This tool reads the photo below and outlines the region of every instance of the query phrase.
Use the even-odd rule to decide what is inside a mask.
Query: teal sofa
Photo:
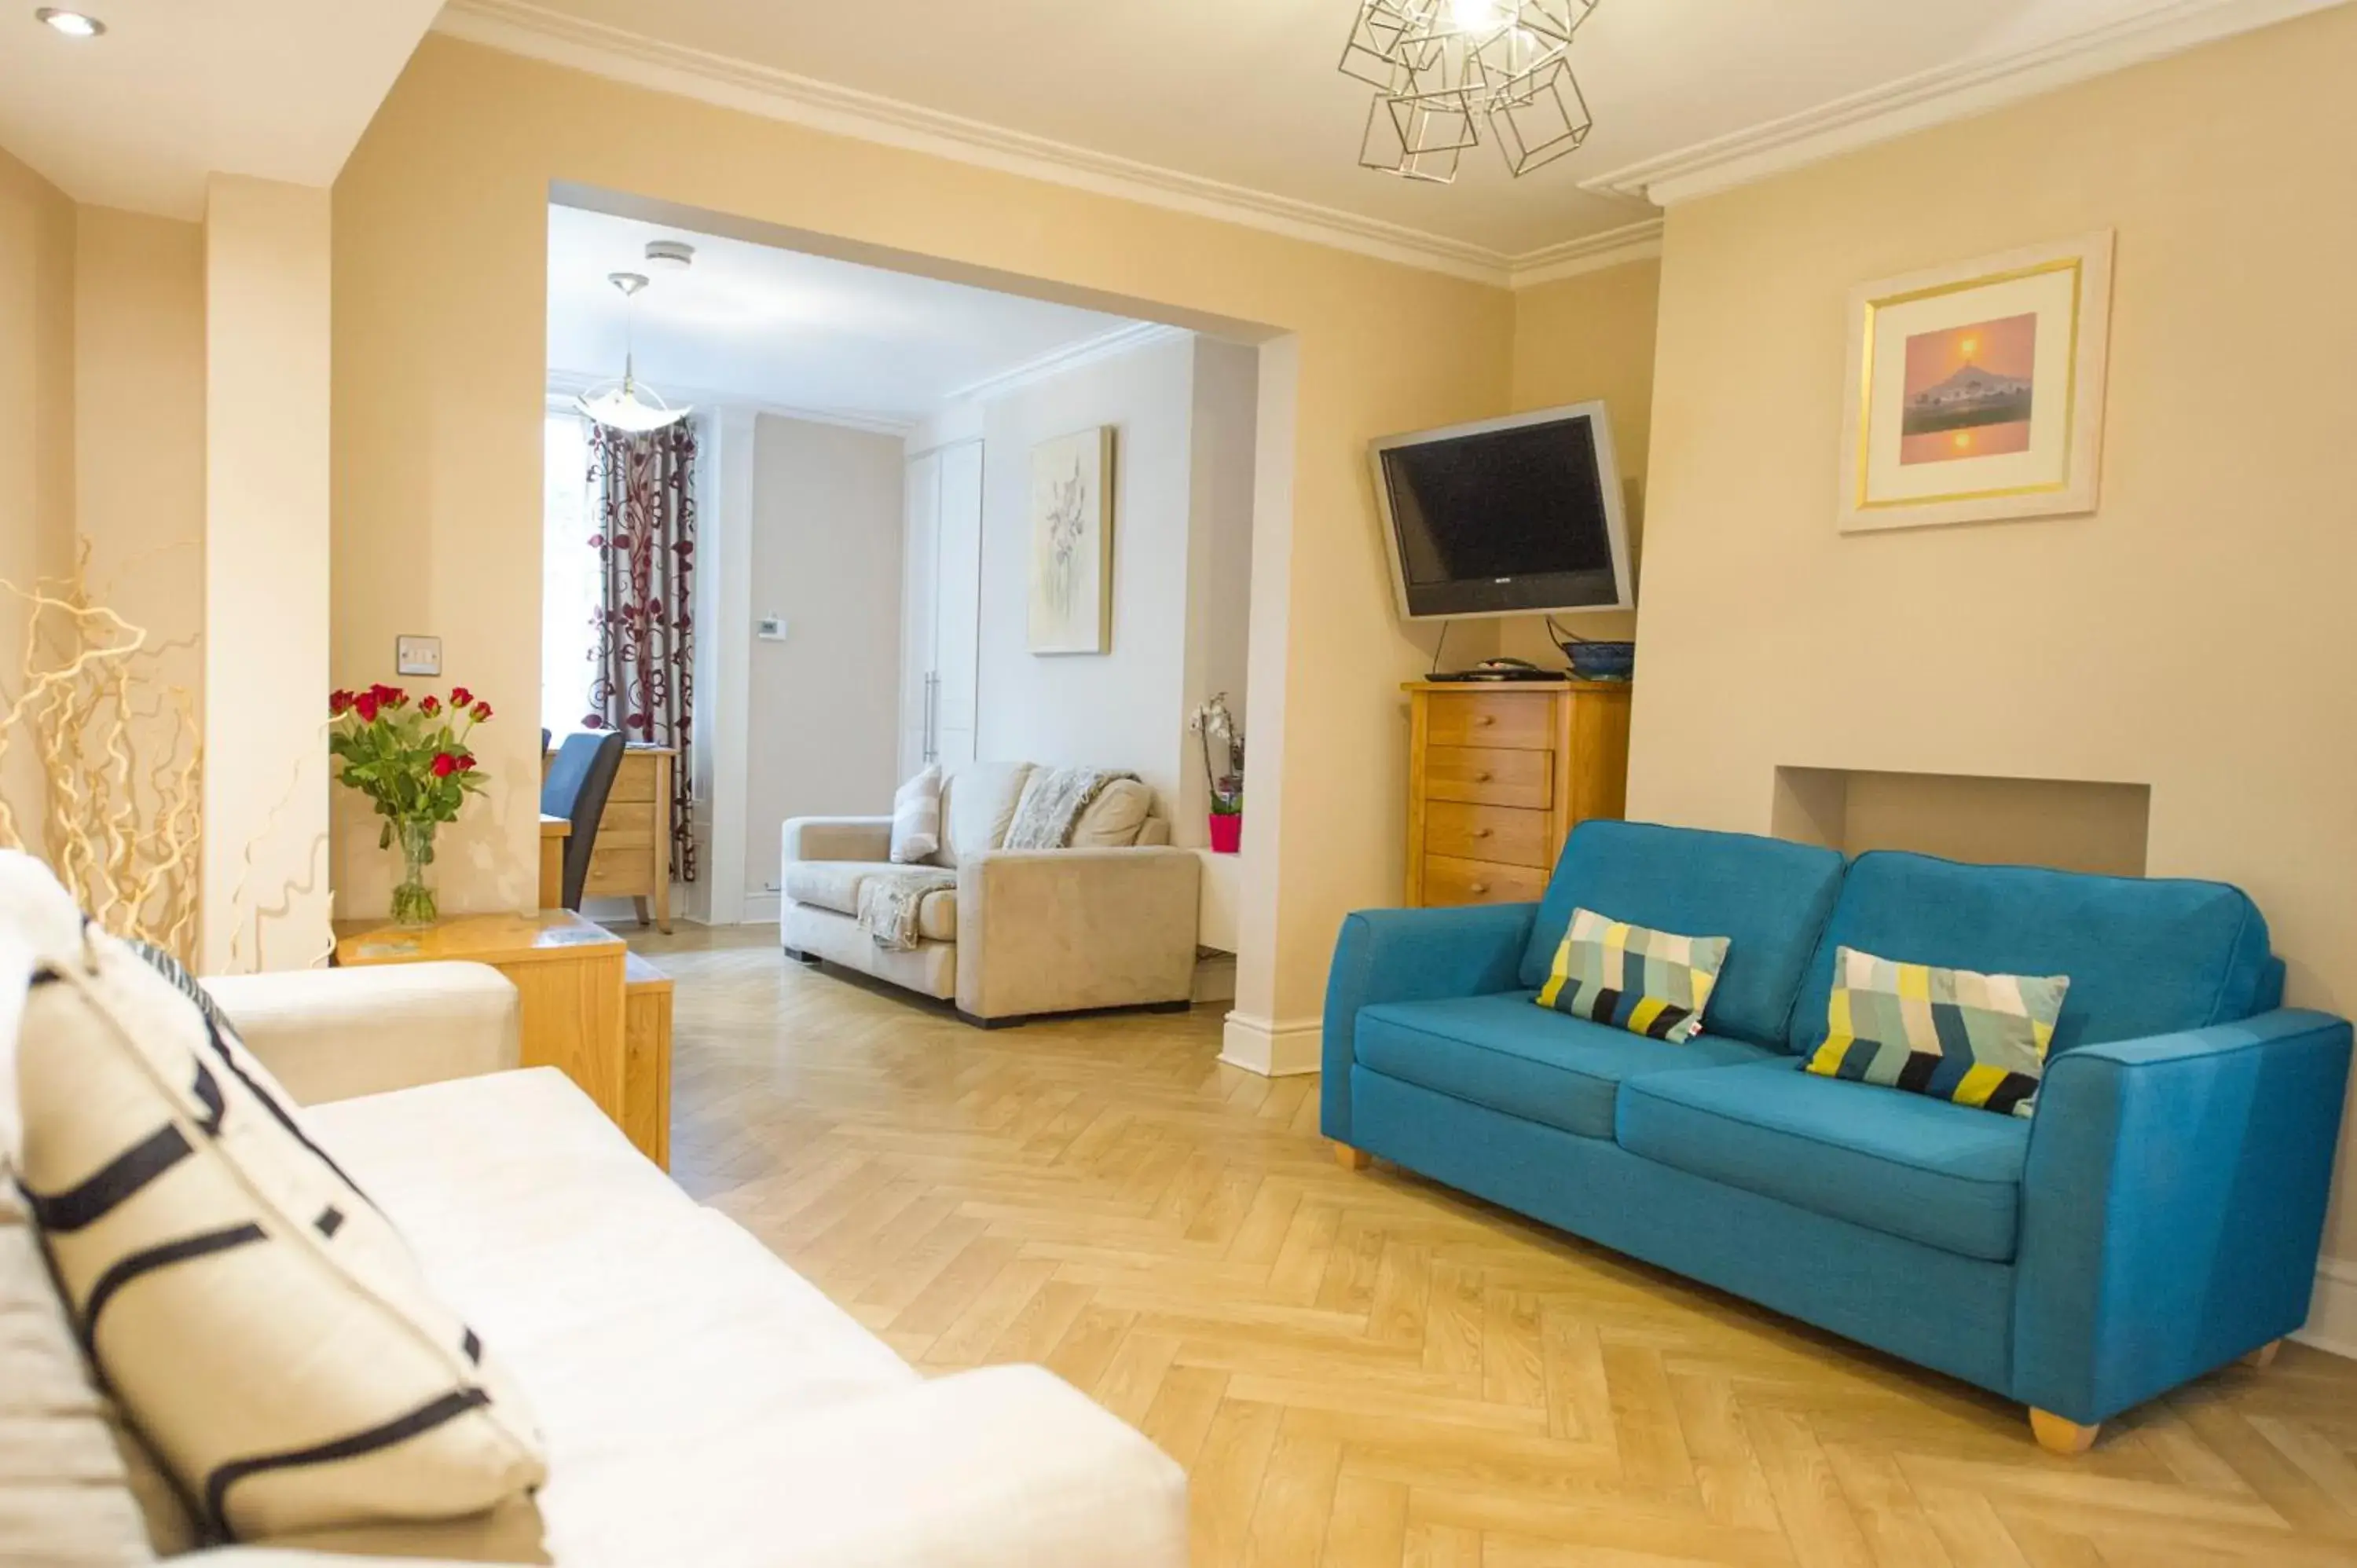
[[[2263,1353],[2306,1320],[2352,1051],[2346,1020],[2281,1005],[2282,974],[2260,912],[2238,888],[2203,881],[2124,879],[1875,852],[1857,857],[1770,839],[1637,823],[1591,821],[1572,833],[1541,904],[1356,912],[1344,922],[1324,1015],[1322,1127],[1350,1165],[1372,1155],[1583,1237],[2024,1403],[2049,1447],[2083,1448],[2104,1419],[2235,1359]],[[1824,1032],[1835,946],[1952,968],[2071,977],[2035,1117],[2026,1120],[1799,1070]],[[1576,905],[1652,928],[1733,940],[1700,1036],[1677,1046],[1543,1009],[1532,1001]]]

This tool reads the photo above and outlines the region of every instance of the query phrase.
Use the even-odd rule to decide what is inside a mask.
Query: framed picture
[[[2092,512],[2096,507],[2114,235],[2107,231],[2072,241],[1987,257],[1968,263],[1867,284],[1852,292],[1849,306],[1848,374],[1842,457],[1840,529],[1857,532]]]
[[[1112,555],[1114,428],[1103,426],[1043,442],[1032,448],[1028,650],[1036,655],[1108,652],[1112,608]]]

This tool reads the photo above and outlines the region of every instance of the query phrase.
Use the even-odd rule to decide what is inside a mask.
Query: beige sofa
[[[729,1219],[688,1199],[555,1069],[516,1070],[516,994],[496,971],[450,963],[208,983],[253,1049],[307,1106],[306,1122],[404,1230],[440,1291],[481,1331],[531,1397],[550,1453],[550,1480],[532,1503],[479,1520],[195,1552],[191,1563],[312,1568],[497,1561],[585,1568],[1181,1568],[1187,1563],[1185,1477],[1143,1437],[1039,1368],[1002,1367],[926,1380]],[[0,1177],[0,1561],[63,1568],[148,1562],[188,1543],[167,1487],[135,1506],[136,1443],[111,1431],[11,1185]]]
[[[1131,779],[1111,785],[1079,820],[1071,849],[1013,851],[1001,848],[1027,784],[1039,769],[1028,763],[974,763],[952,771],[943,785],[942,845],[927,864],[956,872],[957,886],[928,896],[919,909],[919,943],[912,951],[883,949],[856,925],[860,886],[865,878],[889,871],[890,817],[792,818],[781,829],[780,941],[790,957],[826,961],[954,1004],[968,1019],[988,1025],[1039,1015],[1141,1005],[1184,1007],[1191,997],[1196,961],[1200,864],[1195,852],[1170,847],[1168,826],[1150,789]]]

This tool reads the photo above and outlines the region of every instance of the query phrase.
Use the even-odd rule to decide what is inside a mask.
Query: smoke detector
[[[685,270],[693,264],[694,247],[683,242],[670,240],[660,240],[647,242],[644,252],[645,259],[651,264],[677,270]]]

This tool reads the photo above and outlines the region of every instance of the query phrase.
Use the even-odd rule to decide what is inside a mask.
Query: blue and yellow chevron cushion
[[[1727,954],[1729,940],[1723,937],[1692,937],[1663,932],[1615,920],[1585,908],[1576,908],[1536,1001],[1543,1006],[1658,1039],[1683,1044],[1702,1029],[1706,1004]]]
[[[1844,946],[1836,948],[1826,1038],[1805,1063],[1809,1072],[1897,1088],[2001,1113],[2031,1116],[2056,1022],[2070,983],[2068,976],[2024,977],[1895,962]]]

